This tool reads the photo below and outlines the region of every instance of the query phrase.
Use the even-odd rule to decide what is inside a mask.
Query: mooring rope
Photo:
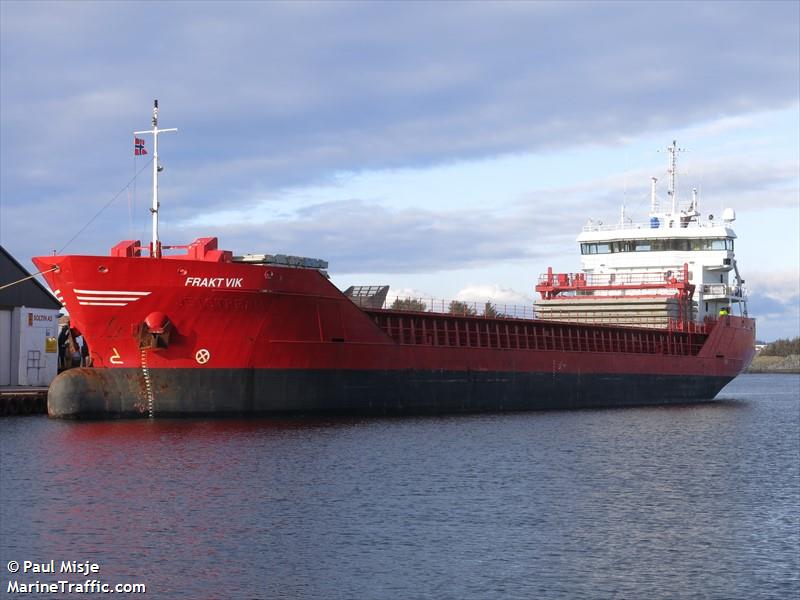
[[[47,270],[39,271],[31,275],[10,283],[0,286],[0,290],[5,289],[34,278],[39,275],[59,270],[59,266],[56,265]]]

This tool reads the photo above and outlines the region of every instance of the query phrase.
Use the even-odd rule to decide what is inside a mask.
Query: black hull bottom
[[[179,369],[150,370],[146,377],[139,369],[100,369],[82,368],[64,372],[51,383],[48,395],[49,416],[61,418],[196,417],[286,414],[373,414],[377,415],[432,414],[629,406],[710,401],[732,378],[715,376],[611,375],[594,374],[412,371],[386,371]]]

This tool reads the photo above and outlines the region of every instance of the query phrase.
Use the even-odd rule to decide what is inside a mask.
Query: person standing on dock
[[[70,328],[69,320],[67,320],[62,327],[61,331],[58,338],[58,370],[59,372],[67,368],[66,357],[69,344]]]
[[[80,348],[81,362],[81,367],[87,367],[91,366],[91,359],[89,353],[89,348],[86,339],[82,335],[81,340]]]

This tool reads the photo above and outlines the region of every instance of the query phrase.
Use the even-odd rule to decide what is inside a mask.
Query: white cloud
[[[795,268],[774,271],[758,270],[753,269],[746,279],[748,288],[756,294],[767,297],[785,304],[792,302],[797,302],[800,297],[800,270]]]
[[[428,299],[433,298],[433,295],[427,292],[414,288],[404,287],[392,288],[390,290],[389,295],[394,298]]]
[[[511,305],[528,306],[532,304],[533,299],[525,294],[512,289],[502,287],[496,284],[473,284],[465,287],[458,292],[456,299],[461,301],[476,302],[483,302],[490,301],[498,306],[507,305]]]

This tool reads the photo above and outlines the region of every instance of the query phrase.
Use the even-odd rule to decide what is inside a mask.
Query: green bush
[[[783,357],[795,354],[800,354],[800,337],[796,337],[793,339],[779,339],[767,345],[760,353],[762,356],[778,356]]]
[[[450,304],[448,310],[449,313],[456,315],[473,316],[477,314],[476,309],[465,302],[453,300]]]
[[[423,312],[427,310],[427,304],[421,300],[411,298],[401,299],[399,298],[394,300],[390,308],[395,310],[399,310]]]

